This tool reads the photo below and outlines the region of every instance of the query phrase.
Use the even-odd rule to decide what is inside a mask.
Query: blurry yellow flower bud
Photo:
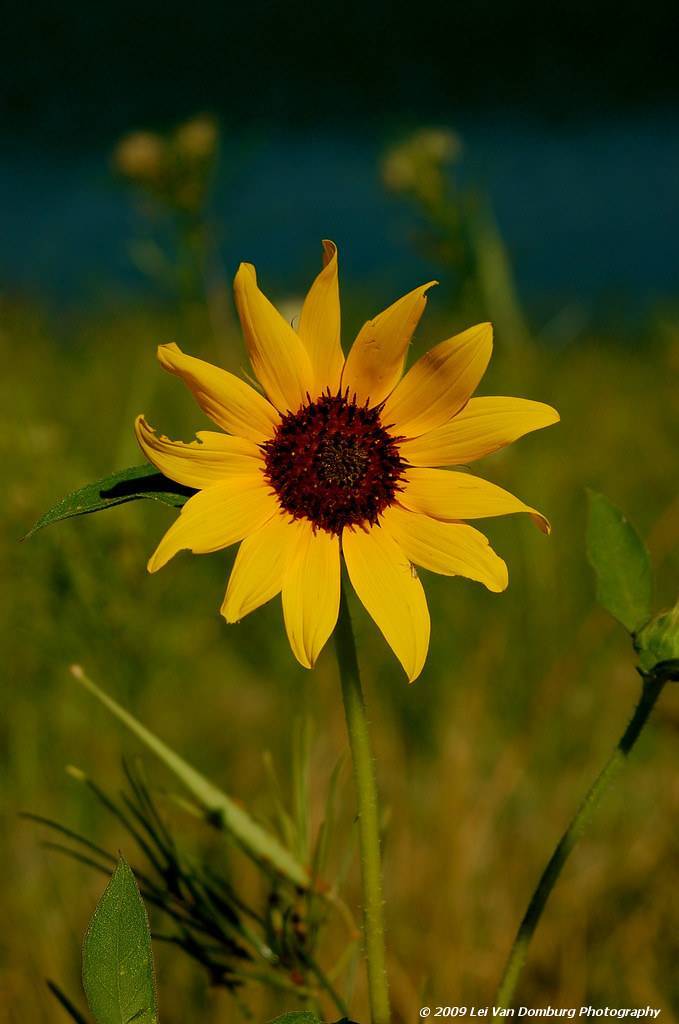
[[[119,173],[134,180],[147,181],[155,179],[162,172],[165,155],[165,146],[161,137],[153,133],[145,131],[135,131],[124,137],[119,143],[114,152],[114,164]]]
[[[446,129],[431,128],[421,130],[412,137],[411,142],[422,158],[427,158],[433,162],[442,163],[452,163],[458,159],[462,151],[462,145],[460,137],[454,132]]]
[[[382,176],[385,187],[394,192],[412,192],[425,201],[434,201],[441,197],[445,187],[443,167],[458,160],[462,150],[462,144],[458,135],[450,130],[439,128],[426,128],[417,131],[386,152],[382,162]]]
[[[214,155],[219,137],[219,129],[215,119],[206,115],[200,115],[186,122],[178,127],[174,136],[175,145],[179,153],[186,158],[197,160],[206,160]]]
[[[416,169],[410,154],[400,146],[388,152],[382,161],[382,175],[385,186],[389,189],[396,192],[412,188],[416,179]]]

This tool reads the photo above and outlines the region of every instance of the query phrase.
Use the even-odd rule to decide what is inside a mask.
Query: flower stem
[[[390,1014],[386,964],[377,789],[364,699],[361,684],[354,636],[345,593],[343,588],[335,637],[344,706],[356,788],[363,899],[363,928],[372,1024],[389,1024]]]
[[[604,767],[594,781],[556,847],[539,881],[517,932],[495,999],[494,1006],[506,1009],[510,1007],[527,956],[528,948],[549,897],[571,852],[582,835],[603,793],[621,769],[642,731],[658,699],[667,679],[645,681],[639,702],[631,720]]]

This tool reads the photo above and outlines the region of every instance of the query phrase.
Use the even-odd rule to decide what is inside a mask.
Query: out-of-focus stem
[[[556,847],[539,881],[517,932],[494,1002],[495,1007],[506,1009],[511,1006],[516,988],[527,957],[528,948],[549,897],[571,852],[584,832],[602,795],[621,769],[642,731],[662,691],[667,679],[645,681],[640,699],[633,716],[626,729],[604,767],[594,781]]]

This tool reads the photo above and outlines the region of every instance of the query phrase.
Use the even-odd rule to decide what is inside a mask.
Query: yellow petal
[[[299,320],[298,333],[308,352],[313,372],[314,382],[312,397],[316,397],[327,387],[334,394],[339,387],[344,358],[340,341],[340,302],[339,298],[337,249],[333,241],[323,240],[323,268],[314,281],[306,297]]]
[[[181,378],[192,392],[202,410],[219,426],[227,432],[258,442],[270,439],[280,418],[273,406],[250,386],[228,371],[183,353],[176,344],[166,344],[158,347],[158,358],[162,366],[171,373]]]
[[[297,534],[288,517],[278,513],[262,527],[244,539],[240,547],[231,574],[221,611],[226,620],[231,623],[239,621],[252,611],[267,602],[281,591],[284,572],[290,547]]]
[[[335,626],[338,617],[340,593],[340,557],[339,538],[322,530],[315,531],[308,520],[299,520],[296,524],[296,536],[283,579],[282,600],[286,630],[295,657],[306,669],[312,667]]]
[[[445,423],[465,405],[481,380],[490,359],[492,348],[492,326],[487,322],[469,329],[434,347],[414,364],[387,400],[382,413],[382,423],[392,425],[391,432],[409,438],[416,437]]]
[[[164,536],[148,564],[148,572],[155,572],[161,568],[179,551],[187,549],[197,554],[214,552],[239,541],[262,526],[278,512],[278,503],[268,490],[262,474],[257,473],[246,476],[234,477],[223,483],[216,483],[192,496],[183,507],[180,514]]]
[[[366,531],[359,529],[344,529],[342,537],[343,554],[351,582],[359,598],[381,631],[406,672],[410,683],[420,675],[427,654],[430,631],[430,620],[425,596],[421,583],[410,562],[392,536],[378,525]]]
[[[242,438],[210,431],[200,431],[199,440],[188,443],[173,441],[155,433],[142,415],[135,422],[135,430],[138,442],[147,459],[166,476],[186,486],[201,489],[234,475],[240,475],[255,472],[263,460],[261,450],[252,442]]]
[[[506,564],[493,550],[487,539],[481,532],[466,524],[442,522],[428,516],[405,510],[395,505],[387,509],[382,518],[383,528],[390,532],[409,560],[415,564],[442,575],[454,576],[458,575],[481,582],[491,591],[498,592],[505,590],[508,584],[508,573]]]
[[[313,386],[313,375],[308,354],[299,336],[258,288],[255,270],[251,264],[241,263],[234,281],[235,300],[254,372],[272,403],[282,412],[297,411],[306,400],[306,396]]]
[[[439,469],[426,469],[414,468],[407,470],[407,481],[399,497],[399,503],[411,510],[448,522],[505,515],[521,512],[528,513],[543,533],[550,533],[549,523],[543,515],[503,489],[481,478],[466,473]]]
[[[427,300],[425,296],[426,291],[438,282],[432,281],[408,293],[362,327],[348,355],[342,376],[342,388],[349,388],[350,397],[355,394],[358,404],[368,401],[371,406],[377,405],[387,397],[400,380],[408,347],[415,329],[424,311]]]
[[[413,465],[427,467],[465,464],[490,454],[511,443],[530,432],[558,422],[560,418],[558,412],[548,405],[539,402],[509,397],[481,397],[471,399],[463,409],[449,422],[421,436],[405,442],[400,447],[401,456]]]

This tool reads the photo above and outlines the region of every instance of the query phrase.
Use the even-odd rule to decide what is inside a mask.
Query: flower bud
[[[410,193],[421,201],[426,203],[439,202],[446,190],[446,169],[460,158],[462,146],[459,136],[450,130],[441,128],[424,128],[415,132],[386,152],[381,165],[382,179],[386,189],[396,193]]]
[[[212,157],[216,149],[219,133],[216,121],[208,116],[202,115],[191,119],[183,124],[176,130],[174,140],[177,151],[186,158],[196,160],[206,160]]]
[[[398,192],[412,188],[416,181],[416,169],[409,154],[401,149],[395,149],[386,154],[382,163],[382,175],[385,186],[391,191]]]
[[[124,137],[115,149],[113,158],[116,169],[123,175],[134,180],[150,181],[156,178],[162,170],[165,153],[164,143],[160,136],[150,132],[142,131],[135,131]]]
[[[461,156],[462,144],[457,134],[447,129],[435,128],[429,128],[421,130],[413,136],[412,142],[421,155],[433,162],[442,164],[455,162]]]
[[[636,639],[636,647],[639,653],[639,667],[643,675],[658,678],[663,677],[667,680],[679,681],[679,601],[671,610],[661,613],[653,619],[641,630]]]

